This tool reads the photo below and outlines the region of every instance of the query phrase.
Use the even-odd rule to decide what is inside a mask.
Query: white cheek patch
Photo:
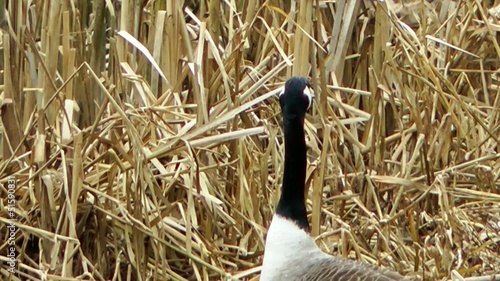
[[[278,95],[278,97],[280,97],[284,94],[285,88],[286,87],[282,87]]]
[[[312,106],[312,101],[314,97],[314,94],[313,94],[308,86],[306,86],[303,91],[303,93],[306,97],[307,96],[309,102],[307,110],[308,109]]]

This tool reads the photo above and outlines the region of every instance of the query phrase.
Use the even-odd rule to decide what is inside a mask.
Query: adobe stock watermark
[[[16,236],[17,228],[16,224],[17,220],[17,216],[15,211],[17,204],[15,193],[17,188],[17,182],[16,178],[11,176],[7,181],[7,211],[9,218],[10,223],[7,225],[8,233],[7,251],[8,263],[8,271],[12,274],[14,274],[16,269],[17,263],[17,251],[15,246],[16,242]]]

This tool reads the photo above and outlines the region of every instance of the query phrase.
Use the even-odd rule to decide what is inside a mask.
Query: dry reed
[[[1,145],[0,178],[2,199],[0,205],[0,280],[258,280],[267,227],[280,192],[283,165],[283,142],[276,93],[290,75],[310,76],[318,100],[305,123],[309,147],[308,200],[312,232],[325,252],[388,267],[417,280],[461,279],[499,273],[500,267],[500,48],[498,44],[499,1],[457,0],[400,2],[299,0],[107,1],[0,1],[0,39]],[[15,245],[15,274],[10,273],[9,241]],[[15,194],[15,208],[7,199],[12,190]],[[15,217],[15,228],[7,228]]]

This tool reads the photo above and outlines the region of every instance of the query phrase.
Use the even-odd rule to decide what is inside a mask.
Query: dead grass
[[[319,245],[327,252],[392,268],[414,279],[440,280],[499,273],[500,263],[500,48],[498,44],[499,1],[457,0],[400,2],[348,1],[217,0],[205,1],[8,1],[0,0],[2,36],[0,41],[1,143],[0,181],[2,185],[0,240],[1,280],[257,280],[260,268],[266,230],[279,194],[283,165],[283,146],[278,105],[275,96],[283,82],[292,75],[310,76],[318,100],[306,122],[306,133],[310,147],[308,172],[310,220]],[[15,215],[16,275],[8,274],[9,201],[8,179],[17,181]]]

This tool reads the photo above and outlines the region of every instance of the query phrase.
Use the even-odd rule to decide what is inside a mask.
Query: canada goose
[[[324,280],[406,280],[396,273],[363,263],[328,255],[320,250],[310,236],[304,196],[306,171],[306,147],[304,131],[304,122],[306,111],[311,107],[313,96],[307,79],[300,77],[292,77],[285,84],[284,89],[279,96],[279,100],[282,111],[283,119],[285,147],[285,158],[282,191],[280,199],[267,234],[264,258],[260,281]]]

